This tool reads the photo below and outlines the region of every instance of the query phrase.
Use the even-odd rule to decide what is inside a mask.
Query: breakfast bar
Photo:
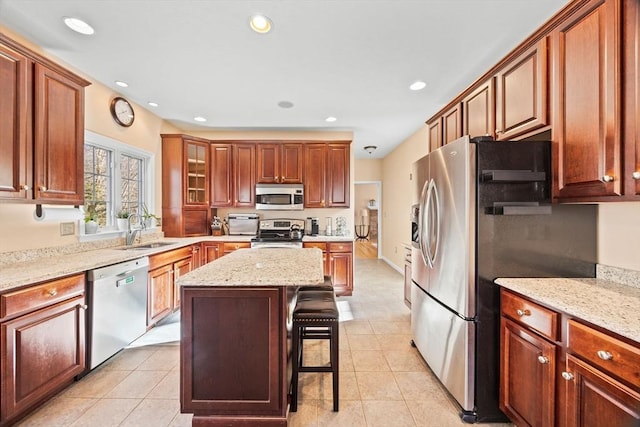
[[[290,307],[298,286],[324,285],[322,251],[318,249],[261,248],[257,249],[241,249],[182,276],[176,282],[181,288],[181,341],[180,390],[181,412],[194,413],[192,426],[218,426],[227,425],[250,426],[287,426],[287,399],[290,375],[287,367],[291,311]]]

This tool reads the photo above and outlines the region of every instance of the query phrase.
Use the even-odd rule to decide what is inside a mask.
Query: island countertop
[[[324,284],[323,266],[323,255],[321,250],[317,248],[296,249],[292,248],[255,248],[251,249],[240,249],[179,277],[175,283],[180,286],[286,286],[319,285]]]

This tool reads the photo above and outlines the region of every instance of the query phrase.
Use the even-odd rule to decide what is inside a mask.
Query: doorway
[[[354,219],[353,223],[355,228],[355,258],[380,258],[381,236],[381,181],[356,181],[354,184]]]

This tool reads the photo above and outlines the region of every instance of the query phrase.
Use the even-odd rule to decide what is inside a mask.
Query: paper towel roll
[[[46,207],[42,207],[40,216],[37,209],[34,210],[33,216],[36,221],[73,221],[82,219],[83,215],[80,209],[76,208],[68,207],[62,208]]]

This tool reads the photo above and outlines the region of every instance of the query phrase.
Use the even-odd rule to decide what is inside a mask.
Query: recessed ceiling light
[[[71,17],[63,17],[63,21],[69,28],[78,33],[86,35],[90,35],[94,34],[95,30],[88,24],[84,21],[80,19]]]
[[[288,101],[279,101],[277,105],[282,108],[287,109],[291,108],[295,105],[292,102]]]
[[[267,33],[270,31],[272,24],[269,18],[263,15],[257,14],[251,17],[250,21],[250,25],[251,29],[258,33],[263,34]]]
[[[129,86],[126,82],[120,81],[115,81],[115,84],[121,87],[127,87]]]
[[[205,122],[207,121],[206,118],[199,116],[196,117],[195,116],[193,120],[199,122]]]
[[[330,116],[324,119],[326,120],[324,121],[329,122],[334,122],[338,119],[337,118],[333,116]]]
[[[409,87],[410,90],[415,91],[421,90],[425,88],[426,87],[426,83],[423,81],[418,80],[418,81],[413,82]]]
[[[154,107],[158,107],[158,104],[155,102],[149,101],[148,104],[149,106]]]

